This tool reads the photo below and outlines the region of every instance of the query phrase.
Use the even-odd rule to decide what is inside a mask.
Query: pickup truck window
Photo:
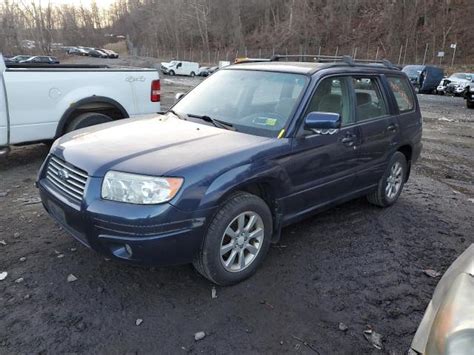
[[[409,86],[409,84],[406,79],[400,77],[388,76],[387,79],[392,90],[394,94],[400,113],[407,112],[413,110],[414,106],[414,99],[412,91]]]
[[[208,116],[212,118],[232,125],[237,131],[267,137],[277,137],[279,133],[286,125],[299,100],[301,95],[309,80],[306,76],[298,74],[233,69],[235,70],[221,70],[213,75],[193,90],[173,107],[174,111],[192,116]]]
[[[364,121],[374,118],[381,117],[387,114],[387,108],[382,94],[376,79],[368,77],[353,77],[353,85],[355,93],[356,101],[357,121]]]

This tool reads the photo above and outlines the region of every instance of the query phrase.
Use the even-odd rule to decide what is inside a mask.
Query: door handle
[[[349,146],[353,146],[354,144],[354,137],[352,136],[348,136],[344,138],[343,137],[341,141],[344,145]]]
[[[387,128],[388,131],[394,133],[397,131],[397,126],[394,124],[390,124]]]

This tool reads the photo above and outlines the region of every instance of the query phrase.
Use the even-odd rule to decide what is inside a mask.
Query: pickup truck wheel
[[[272,231],[272,215],[268,206],[260,197],[247,193],[240,192],[231,196],[221,207],[210,223],[200,252],[193,264],[202,275],[211,281],[219,285],[231,285],[239,282],[251,276],[257,269],[265,257],[270,246]]]
[[[370,203],[380,207],[387,207],[393,205],[398,200],[403,188],[407,171],[407,162],[405,156],[400,152],[396,152],[392,157],[383,176],[378,183],[377,190],[367,195],[367,198]]]
[[[104,114],[92,112],[88,112],[80,115],[76,117],[68,124],[66,129],[66,133],[79,129],[99,124],[109,122],[110,122],[114,119]]]
[[[191,77],[195,77],[196,74],[193,72],[191,72],[190,75]]]
[[[175,74],[175,73],[172,69],[170,72],[169,70],[169,75],[172,76],[176,75]]]

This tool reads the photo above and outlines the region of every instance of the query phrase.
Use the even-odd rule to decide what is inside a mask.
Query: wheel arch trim
[[[86,104],[93,103],[102,103],[111,105],[118,109],[123,117],[123,118],[127,118],[130,116],[126,110],[120,103],[113,99],[107,97],[101,96],[95,96],[95,95],[80,100],[73,103],[68,108],[61,117],[61,118],[56,129],[55,138],[60,137],[64,132],[64,131],[72,113],[81,106]]]

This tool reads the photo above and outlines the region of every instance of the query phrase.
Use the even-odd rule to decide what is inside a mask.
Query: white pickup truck
[[[128,68],[110,68],[106,66],[80,65],[37,65],[5,64],[0,53],[0,155],[8,154],[10,145],[15,145],[52,140],[72,130],[110,121],[146,114],[156,113],[160,111],[160,84],[158,71],[154,69]]]

